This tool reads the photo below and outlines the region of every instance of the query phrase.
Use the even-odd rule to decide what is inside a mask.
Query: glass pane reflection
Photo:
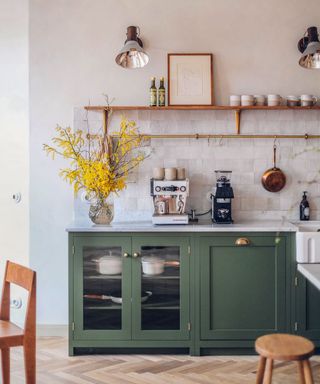
[[[83,288],[84,286],[83,309],[84,317],[83,321],[85,330],[120,330],[122,326],[122,256],[122,251],[121,247],[83,247]]]
[[[141,265],[142,271],[141,286],[142,298],[147,291],[153,293],[141,305],[141,330],[176,330],[180,329],[180,250],[179,246],[143,246],[141,249]]]

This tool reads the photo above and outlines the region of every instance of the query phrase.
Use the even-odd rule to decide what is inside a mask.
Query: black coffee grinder
[[[233,189],[230,184],[231,176],[232,171],[227,171],[215,170],[216,178],[216,187],[214,192],[211,196],[212,202],[212,222],[219,224],[228,224],[233,222],[232,217],[231,203],[234,196]]]

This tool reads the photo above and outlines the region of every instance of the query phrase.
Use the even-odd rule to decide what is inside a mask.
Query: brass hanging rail
[[[144,139],[205,139],[275,139],[273,140],[280,139],[303,139],[307,140],[314,139],[320,139],[320,135],[311,135],[307,134],[300,135],[280,134],[282,135],[263,134],[259,135],[243,134],[237,135],[239,134],[143,134],[132,136],[133,137],[140,137]],[[115,132],[110,136],[115,137],[119,136]]]

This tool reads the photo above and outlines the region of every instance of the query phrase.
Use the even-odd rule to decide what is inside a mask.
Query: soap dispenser
[[[306,194],[307,194],[307,191],[304,191],[303,194],[302,200],[300,204],[300,220],[302,221],[306,221],[310,219],[310,211],[309,202],[308,202]]]

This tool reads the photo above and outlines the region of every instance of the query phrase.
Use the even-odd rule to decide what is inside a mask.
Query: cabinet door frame
[[[142,246],[179,246],[180,248],[180,310],[180,330],[141,330],[141,285],[142,281],[141,262],[140,257],[132,260],[132,335],[133,339],[140,340],[190,340],[190,330],[188,324],[190,321],[190,255],[188,251],[190,244],[190,237],[184,237],[179,234],[159,234],[148,236],[134,235],[132,239],[132,253],[137,252],[140,254]]]
[[[122,254],[126,252],[131,255],[131,236],[102,236],[89,234],[91,235],[75,235],[73,239],[74,240],[73,275],[73,311],[74,325],[73,338],[77,340],[99,340],[103,339],[114,340],[131,340],[131,257],[123,258],[122,285],[122,297],[123,301],[121,310],[122,318],[122,328],[118,330],[85,330],[83,326],[84,311],[83,304],[83,254],[82,249],[86,246],[113,246],[122,248]]]
[[[293,330],[298,334],[305,337],[309,338],[317,342],[318,346],[320,342],[320,317],[319,320],[319,327],[315,329],[308,329],[308,312],[307,308],[308,302],[308,296],[310,288],[317,293],[319,293],[319,300],[320,298],[320,293],[316,287],[303,276],[300,272],[296,270],[297,283],[296,290],[296,322],[297,328]],[[319,303],[320,306],[320,300]]]
[[[268,333],[285,332],[287,327],[286,314],[287,316],[286,303],[286,237],[278,234],[261,234],[254,235],[251,233],[223,234],[217,235],[203,236],[199,239],[200,245],[200,302],[200,327],[201,329],[200,336],[202,340],[253,340],[262,335]],[[276,311],[277,323],[275,329],[227,329],[215,330],[210,329],[210,296],[208,291],[210,286],[210,268],[207,267],[210,265],[210,248],[215,246],[220,247],[236,247],[235,240],[240,237],[248,237],[252,243],[248,247],[253,246],[258,247],[274,247],[276,251],[275,257],[276,265],[275,270],[277,275],[275,280],[276,302]],[[275,244],[276,237],[280,239],[279,243]]]

